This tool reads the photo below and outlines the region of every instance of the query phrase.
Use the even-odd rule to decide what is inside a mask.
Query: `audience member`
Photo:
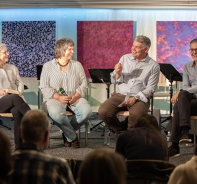
[[[101,148],[95,150],[88,154],[80,166],[78,174],[77,184],[126,184],[126,165],[122,156],[117,153],[116,153],[108,148]]]
[[[87,121],[91,114],[91,108],[84,96],[87,90],[87,85],[86,76],[83,68],[80,62],[71,59],[74,52],[74,42],[70,39],[64,38],[57,40],[54,50],[55,59],[44,64],[41,75],[40,84],[40,88],[44,97],[43,101],[46,106],[49,115],[55,122],[58,127],[63,131],[63,136],[64,144],[66,147],[70,147],[79,148],[79,143],[78,138],[75,132]],[[66,116],[65,112],[68,107],[74,112],[74,116],[71,120]]]
[[[0,94],[0,112],[3,113],[10,112],[13,114],[14,120],[14,132],[15,144],[17,148],[21,142],[21,139],[19,131],[20,123],[23,116],[30,108],[26,102],[25,102],[21,96],[23,92],[24,88],[24,85],[19,74],[17,67],[11,64],[7,64],[9,53],[5,44],[1,43],[0,44]],[[10,89],[15,90],[19,92],[19,96],[18,94],[13,94],[7,93],[6,89]]]
[[[43,150],[47,148],[49,141],[49,125],[50,125],[48,117],[45,113],[40,110],[31,110],[26,113],[22,119],[21,124],[21,131],[23,142],[23,144],[14,152],[13,157],[13,170],[8,178],[10,184],[42,184],[47,183],[60,184],[64,184],[66,183],[71,184],[75,183],[69,166],[66,160],[59,158],[54,157],[50,155],[44,153]]]
[[[0,184],[4,184],[4,183],[6,184],[7,182],[7,178],[8,174],[11,170],[12,166],[11,159],[11,154],[10,143],[8,138],[4,133],[0,131]]]
[[[183,164],[177,166],[174,170],[170,176],[170,178],[168,182],[168,184],[192,184],[197,183],[197,144],[195,147],[195,154],[190,160]]]
[[[191,139],[189,139],[189,129],[191,128],[190,121],[190,116],[195,115],[197,115],[197,38],[190,41],[190,53],[193,60],[185,64],[183,70],[183,89],[182,89],[175,94],[173,96],[171,100],[171,101],[174,105],[172,121],[172,129],[170,141],[172,142],[172,144],[169,148],[169,157],[175,157],[180,156],[180,150],[179,143],[191,142]]]
[[[123,133],[118,136],[116,147],[116,151],[124,156],[126,160],[144,159],[161,160],[167,161],[168,159],[168,155],[167,142],[160,132],[156,118],[154,116],[147,114],[140,116],[133,128],[123,132]]]
[[[115,65],[114,70],[111,74],[111,82],[117,84],[117,93],[114,93],[111,98],[107,99],[99,108],[99,114],[102,120],[108,125],[116,132],[120,131],[133,127],[137,119],[144,114],[148,113],[149,106],[150,102],[150,98],[152,97],[157,85],[159,77],[160,68],[158,63],[148,56],[148,51],[151,45],[150,39],[145,36],[141,35],[136,37],[131,48],[131,54],[127,54],[122,56],[119,62]],[[125,109],[129,111],[128,125],[120,122],[116,115],[120,111],[125,111]]]

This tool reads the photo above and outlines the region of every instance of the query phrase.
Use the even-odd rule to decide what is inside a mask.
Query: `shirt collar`
[[[132,57],[134,61],[135,60],[137,62],[144,62],[149,61],[146,59],[150,57],[149,56],[148,53],[144,59],[139,61],[134,59],[133,55]]]
[[[38,146],[32,143],[24,143],[20,145],[17,149],[18,150],[33,150],[42,151]]]
[[[195,67],[195,61],[193,61],[191,67]]]

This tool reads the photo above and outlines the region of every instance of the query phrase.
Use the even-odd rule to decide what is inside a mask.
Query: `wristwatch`
[[[140,101],[138,96],[134,96],[134,97],[136,100],[136,102],[139,102]]]

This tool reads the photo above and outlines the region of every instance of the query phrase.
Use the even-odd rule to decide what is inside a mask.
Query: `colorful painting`
[[[40,65],[50,60],[54,57],[53,50],[54,50],[56,25],[55,21],[12,21],[6,22],[2,21],[2,42],[6,44],[8,48],[9,54],[9,63],[13,64],[18,67],[21,77],[36,77],[37,73],[36,72],[36,65]]]
[[[157,21],[157,61],[160,63],[169,63],[173,65],[181,74],[185,63],[192,60],[191,55],[190,57],[189,47],[190,41],[195,38],[197,38],[197,22],[191,21]]]
[[[88,68],[114,68],[114,66],[119,60],[122,55],[126,54],[131,52],[131,48],[133,40],[133,21],[78,21],[77,24],[77,60],[81,62],[85,70],[87,77],[89,76]]]

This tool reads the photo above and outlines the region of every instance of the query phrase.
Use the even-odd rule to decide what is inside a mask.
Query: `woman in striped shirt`
[[[64,38],[57,40],[55,45],[54,52],[55,58],[51,61],[48,62],[43,65],[40,81],[40,88],[43,95],[43,102],[46,106],[49,116],[54,120],[56,125],[63,131],[63,135],[64,145],[67,147],[72,147],[76,148],[79,147],[79,142],[75,132],[87,121],[91,114],[91,108],[88,102],[84,97],[87,89],[87,82],[84,70],[80,62],[71,59],[74,52],[74,42],[70,39]],[[70,120],[65,113],[68,107],[75,113]]]

